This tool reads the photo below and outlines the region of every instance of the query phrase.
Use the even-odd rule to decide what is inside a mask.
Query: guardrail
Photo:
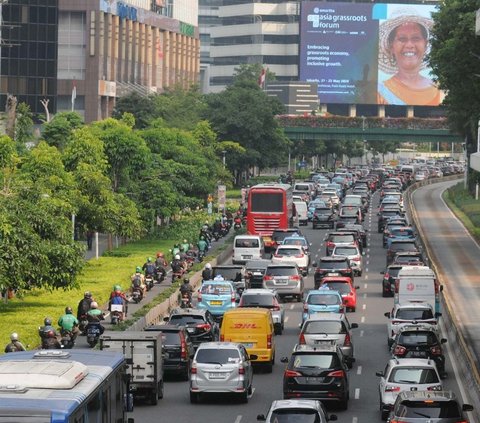
[[[450,345],[458,345],[460,348],[453,348],[454,353],[457,357],[458,370],[463,383],[466,388],[469,403],[475,407],[473,413],[476,422],[480,422],[480,375],[475,356],[471,348],[466,341],[461,324],[456,317],[454,307],[448,293],[448,288],[441,294],[443,327],[449,339]],[[445,284],[445,277],[439,268],[432,255],[431,248],[428,239],[425,235],[419,222],[418,216],[411,200],[412,193],[419,187],[435,183],[453,180],[461,180],[464,175],[454,175],[438,179],[430,179],[416,183],[409,187],[405,192],[406,196],[407,211],[411,218],[411,222],[419,235],[419,240],[424,251],[429,261],[429,265],[434,271],[440,283],[446,288],[449,284]]]

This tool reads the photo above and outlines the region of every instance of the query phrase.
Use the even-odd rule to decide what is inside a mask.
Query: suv
[[[178,308],[173,310],[168,318],[166,318],[167,323],[170,324],[185,326],[192,342],[196,349],[202,342],[211,342],[219,340],[219,328],[212,314],[208,310],[194,309],[188,308],[186,309]]]
[[[394,207],[392,208],[385,208],[380,212],[378,214],[378,233],[382,233],[388,220],[392,218],[393,217],[403,217],[403,214],[400,208],[401,207]]]
[[[304,290],[304,283],[303,278],[296,264],[272,264],[267,267],[263,280],[263,288],[276,290],[280,298],[287,297],[293,297],[301,302]]]
[[[400,329],[392,345],[392,355],[398,358],[429,358],[435,361],[438,370],[442,378],[446,377],[445,366],[445,357],[441,345],[447,342],[447,339],[438,337],[438,331],[432,326],[425,324],[410,324]]]
[[[395,292],[395,283],[399,273],[403,266],[401,265],[389,265],[385,271],[379,273],[384,275],[382,283],[382,297],[393,297]]]
[[[336,232],[330,232],[325,239],[325,250],[328,257],[332,252],[335,246],[359,245],[358,244],[354,233]]]
[[[162,333],[162,346],[164,357],[164,362],[163,366],[164,372],[180,374],[183,380],[189,380],[191,364],[195,353],[195,349],[188,333],[184,326],[170,324],[166,325],[155,325],[149,326],[144,329],[146,331],[154,331]]]
[[[296,345],[290,358],[284,356],[281,360],[282,363],[287,363],[283,378],[283,393],[284,399],[295,398],[301,396],[302,398],[317,399],[338,404],[343,409],[348,409],[349,391],[349,384],[347,376],[348,363],[350,360],[345,358],[336,344],[319,346],[301,345]]]
[[[288,237],[296,235],[301,236],[302,236],[301,230],[297,228],[290,228],[286,229],[278,229],[274,230],[271,237],[272,241],[272,244],[270,248],[270,251],[275,250],[278,245],[282,244],[284,239]]]
[[[464,413],[473,410],[473,406],[469,404],[464,404],[461,406],[454,393],[450,391],[441,391],[437,392],[423,391],[410,391],[408,392],[403,392],[398,395],[388,419],[389,422],[400,421],[406,423],[415,423],[419,421],[419,416],[424,417],[423,421],[431,421],[437,423],[455,423],[462,422],[469,423]]]
[[[336,219],[336,215],[332,209],[328,207],[315,207],[312,218],[312,228],[315,229],[319,227],[326,226],[332,229],[334,228]]]
[[[410,252],[408,251],[401,252],[397,252],[394,257],[392,264],[402,266],[426,266],[426,261],[421,253],[417,251]]]
[[[396,398],[400,392],[411,391],[441,391],[443,388],[435,363],[433,361],[425,359],[390,359],[387,364],[384,371],[376,372],[376,376],[380,377],[379,386],[380,408],[382,420],[386,420],[392,408]]]
[[[418,252],[418,247],[415,240],[409,239],[396,239],[392,240],[387,250],[386,257],[386,265],[389,266],[393,261],[396,253],[401,252]]]
[[[322,278],[329,276],[343,276],[350,277],[353,281],[354,276],[354,272],[352,267],[348,258],[344,256],[340,256],[334,257],[328,256],[330,257],[322,257],[318,263],[313,263],[312,266],[316,268],[314,275],[314,288],[318,289],[321,284]]]
[[[262,288],[263,284],[263,277],[269,264],[271,264],[270,260],[263,259],[261,260],[255,260],[247,261],[245,265],[245,275],[246,287],[247,289],[254,288]]]
[[[269,410],[266,416],[262,414],[257,415],[257,420],[269,423],[293,421],[304,422],[326,423],[330,421],[337,421],[337,416],[333,414],[328,415],[324,405],[319,400],[292,399],[294,400],[277,400],[273,401]]]

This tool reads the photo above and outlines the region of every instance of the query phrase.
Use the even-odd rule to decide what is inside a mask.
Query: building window
[[[58,79],[77,79],[81,80],[85,79],[86,65],[86,17],[84,12],[60,12],[59,17],[58,54]]]

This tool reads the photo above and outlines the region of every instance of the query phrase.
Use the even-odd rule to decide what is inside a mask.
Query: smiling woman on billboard
[[[443,94],[436,86],[430,77],[426,61],[426,56],[429,50],[429,31],[433,23],[432,19],[414,14],[412,10],[397,10],[391,17],[380,24],[379,33],[379,74],[377,99],[379,104],[436,106],[442,103]],[[386,78],[381,78],[382,73]]]

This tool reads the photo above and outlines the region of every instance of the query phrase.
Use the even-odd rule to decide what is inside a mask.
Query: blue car
[[[232,281],[218,280],[207,280],[209,281],[204,281],[198,293],[197,304],[197,309],[205,309],[209,310],[211,314],[217,318],[221,318],[226,311],[237,307],[237,295],[236,290]]]
[[[309,291],[304,301],[302,317],[302,323],[312,315],[312,314],[320,312],[342,313],[345,311],[342,297],[340,293],[327,287],[321,287],[318,289]]]
[[[394,227],[390,228],[388,236],[386,240],[387,242],[386,241],[387,248],[389,248],[393,240],[404,239],[410,239],[415,240],[416,238],[415,232],[414,232],[413,228],[409,227],[401,226],[397,226],[399,227]]]

